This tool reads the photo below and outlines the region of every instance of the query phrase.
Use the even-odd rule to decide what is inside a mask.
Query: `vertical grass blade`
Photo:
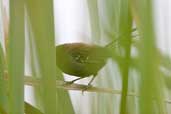
[[[131,15],[130,14],[129,5],[127,0],[117,1],[119,0],[108,0],[104,1],[102,0],[98,0],[98,2],[94,0],[95,1],[89,1],[89,5],[91,3],[89,6],[89,11],[92,17],[91,19],[90,17],[90,21],[94,22],[100,22],[99,26],[94,27],[94,29],[92,33],[98,32],[99,30],[99,37],[101,34],[108,37],[106,38],[110,38],[110,40],[114,40],[117,36],[122,36],[122,34],[124,38],[122,46],[123,50],[124,48],[125,56],[123,63],[125,63],[121,65],[121,72],[123,76],[123,91],[121,107],[121,114],[125,114],[126,108],[128,81],[129,60],[130,54],[130,44],[131,38],[130,38],[132,23]],[[118,102],[114,102],[120,98],[117,96],[105,96],[101,94],[98,94],[97,97],[98,100],[92,100],[95,101],[94,105],[98,105],[96,106],[91,106],[94,107],[94,111],[92,107],[92,113],[102,114],[115,113],[117,114],[118,110],[117,107],[113,109],[114,106],[119,105]],[[110,88],[113,88],[114,83],[114,79],[118,79],[113,72],[108,71],[104,73],[105,77],[102,78],[105,80],[99,80],[98,85],[104,87],[105,85]],[[112,65],[109,67],[110,66],[106,67],[110,69],[114,69],[118,72],[118,71],[116,67],[118,67],[111,64]],[[111,46],[111,53],[114,53],[115,49],[115,45]],[[110,103],[110,108],[108,105],[110,101],[115,101],[112,103]],[[95,4],[96,2],[96,5],[92,6],[93,2]],[[102,41],[106,40],[104,36]],[[95,10],[90,10],[94,8]],[[95,17],[98,16],[98,18]],[[98,28],[101,27],[101,29]],[[111,67],[113,67],[113,68],[109,68]],[[115,73],[118,74],[120,74],[119,73]],[[91,37],[94,38],[96,37]]]
[[[68,91],[61,89],[56,89],[57,95],[57,114],[74,114],[74,111],[71,101]],[[29,38],[30,50],[31,58],[30,56],[31,65],[32,73],[33,77],[40,78],[36,76],[38,76],[36,65],[37,66],[35,62],[36,61],[35,57],[36,57],[34,41],[34,37],[33,39],[32,34],[30,28],[31,26],[28,19]],[[42,90],[41,92],[42,87],[34,87],[34,91],[35,95],[34,94],[36,105],[37,103],[38,107],[42,109],[42,99],[44,99],[40,96],[42,96]],[[56,73],[57,74],[56,77],[57,80],[64,80],[64,78],[62,74],[58,69]],[[57,55],[55,56],[60,56],[58,55]]]
[[[129,1],[127,0],[122,0],[120,4],[120,16],[119,33],[121,37],[119,38],[123,38],[126,39],[119,43],[123,47],[124,51],[124,59],[120,67],[121,68],[122,80],[122,90],[121,101],[120,110],[120,114],[125,114],[129,113],[127,111],[127,99],[128,87],[129,71],[130,57],[131,53],[130,55],[131,49],[131,38],[132,24],[131,11],[130,13]]]
[[[57,108],[58,106],[59,110],[57,110],[58,114],[75,114],[75,112],[73,108],[72,104],[68,91],[61,89],[57,89],[57,99],[58,103],[57,101]],[[59,70],[58,68],[57,73],[57,80],[64,80],[64,78],[62,74]],[[57,54],[56,56],[58,56]]]
[[[92,40],[95,40],[96,41],[100,39],[101,35],[100,24],[98,6],[98,0],[87,0],[88,7],[89,13],[90,22],[91,32],[91,36]]]
[[[4,114],[2,113],[6,114],[8,108],[6,107],[8,107],[7,104],[7,83],[4,79],[5,74],[4,70],[5,72],[5,61],[4,54],[1,43],[0,44],[0,97],[1,95],[0,100],[0,113]]]
[[[24,0],[10,0],[10,29],[9,37],[8,56],[8,60],[9,82],[9,114],[23,114],[24,112],[24,45],[25,47],[24,42],[25,37],[24,34]]]
[[[56,87],[56,60],[55,48],[54,37],[54,28],[53,5],[53,1],[51,0],[28,0],[30,1],[26,1],[26,3],[28,14],[31,24],[32,30],[34,35],[34,39],[36,47],[38,58],[39,67],[41,78],[41,85],[43,101],[43,106],[45,114],[57,114],[57,110]]]
[[[160,59],[157,55],[156,41],[154,29],[153,9],[153,5],[152,7],[153,1],[151,0],[132,0],[134,16],[136,20],[136,22],[138,26],[141,38],[140,50],[140,65],[141,63],[140,70],[141,75],[140,96],[140,103],[139,107],[140,111],[140,114],[155,114],[153,113],[162,114],[166,114],[166,113],[164,105],[163,87],[162,89],[163,86],[161,82],[161,79],[159,71],[159,63]]]

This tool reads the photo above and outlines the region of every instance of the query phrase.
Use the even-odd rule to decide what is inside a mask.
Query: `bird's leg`
[[[88,86],[91,86],[91,82],[92,83],[96,76],[97,75],[93,75],[93,76],[90,81],[89,80]]]
[[[91,84],[95,78],[96,76],[97,75],[93,75],[93,76],[86,87],[82,90],[82,95],[84,92],[85,91],[92,86]]]
[[[73,84],[74,82],[83,78],[86,78],[84,77],[80,77],[71,81],[67,81],[66,84]]]

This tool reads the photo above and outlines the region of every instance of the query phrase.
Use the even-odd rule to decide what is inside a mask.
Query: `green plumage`
[[[105,64],[108,57],[109,57],[109,53],[107,48],[95,45],[91,45],[82,43],[66,43],[68,44],[64,44],[56,46],[56,63],[59,68],[65,73],[71,75],[73,75],[79,77],[87,77],[93,75],[95,76],[98,72]]]

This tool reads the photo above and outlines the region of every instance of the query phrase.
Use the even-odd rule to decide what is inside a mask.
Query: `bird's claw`
[[[84,92],[93,86],[91,85],[87,85],[86,87],[82,89],[82,95],[84,95]]]
[[[65,81],[64,85],[70,85],[74,83],[73,81]]]

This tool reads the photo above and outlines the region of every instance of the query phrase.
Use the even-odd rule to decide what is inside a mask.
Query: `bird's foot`
[[[88,90],[88,89],[92,87],[91,83],[90,85],[89,83],[85,88],[82,89],[82,95],[84,95],[84,92]]]
[[[70,85],[74,83],[74,81],[65,81],[65,85]]]
[[[79,80],[83,78],[81,77],[78,78],[71,81],[66,81],[65,83],[66,85],[70,85],[74,83],[74,82]]]

